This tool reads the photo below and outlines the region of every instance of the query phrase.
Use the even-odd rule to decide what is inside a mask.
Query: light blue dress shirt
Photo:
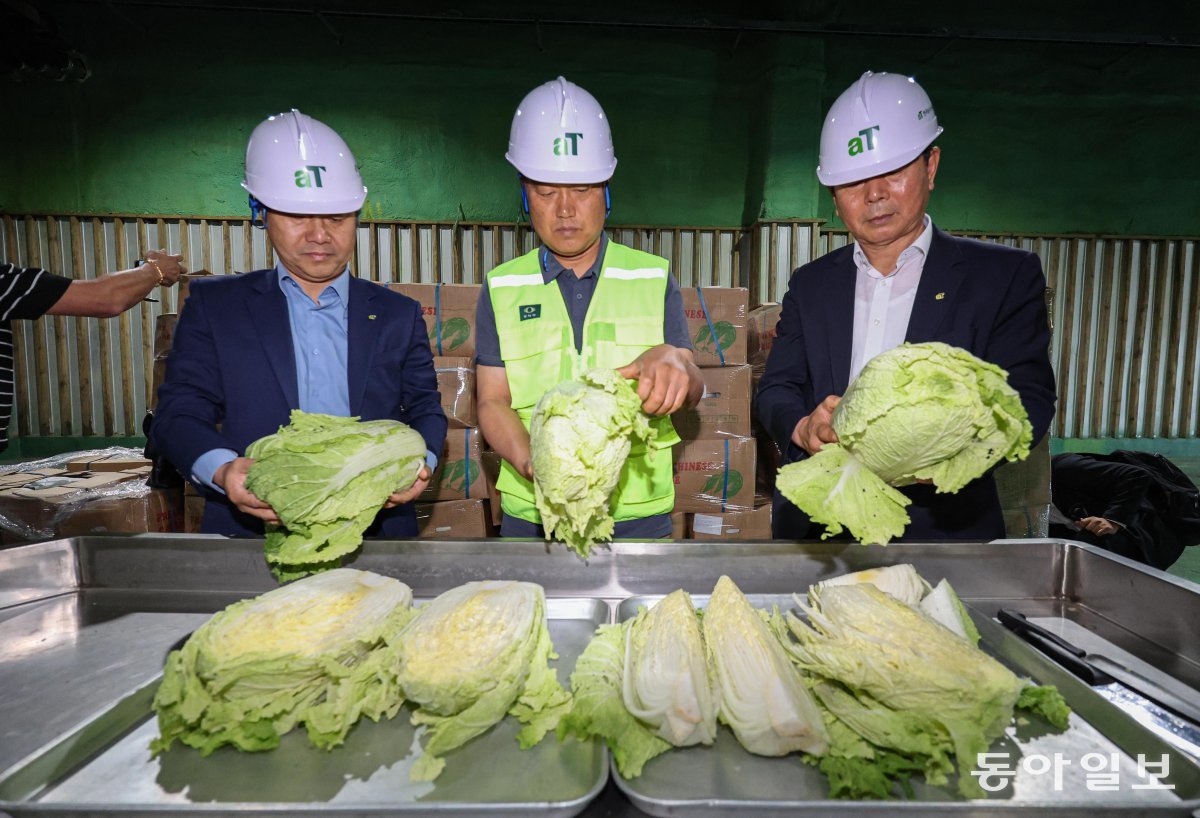
[[[350,276],[348,269],[324,288],[316,303],[309,297],[282,264],[276,264],[279,285],[287,303],[297,379],[299,407],[306,412],[350,417],[348,374],[348,309]],[[239,456],[231,449],[214,449],[200,456],[193,465],[193,479],[212,489],[222,491],[212,480],[217,469]],[[427,450],[427,462],[431,470],[436,469],[437,456]]]

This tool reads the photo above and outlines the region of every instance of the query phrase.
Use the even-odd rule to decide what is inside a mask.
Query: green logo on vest
[[[562,137],[553,139],[553,153],[557,156],[578,156],[578,140],[583,139],[583,134],[578,132],[568,132]]]
[[[523,305],[519,307],[519,312],[520,320],[522,321],[539,318],[541,313],[541,304],[535,305]]]
[[[876,131],[880,130],[880,126],[876,125],[859,131],[857,136],[848,140],[848,156],[854,156],[864,152],[864,150],[871,150],[875,149],[876,145],[875,141]],[[864,138],[866,143],[864,149]]]
[[[315,187],[319,188],[323,187],[321,176],[321,172],[326,170],[326,166],[307,166],[294,172],[295,186],[302,188]]]

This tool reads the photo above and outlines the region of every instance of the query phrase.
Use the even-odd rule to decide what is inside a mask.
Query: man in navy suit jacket
[[[941,153],[931,142],[942,132],[928,97],[914,81],[901,75],[866,73],[833,104],[822,131],[819,179],[831,189],[837,212],[856,241],[796,270],[783,301],[777,333],[757,397],[757,414],[789,463],[806,457],[838,439],[829,421],[840,397],[868,359],[903,342],[941,341],[962,348],[1005,369],[1030,418],[1035,443],[1047,432],[1055,404],[1055,382],[1048,355],[1049,331],[1044,301],[1045,279],[1037,256],[1021,250],[950,236],[934,227],[926,212]],[[911,519],[903,541],[986,540],[1005,536],[1005,529],[995,482],[989,473],[954,494],[937,494],[931,484],[899,489],[913,501],[907,510]],[[776,491],[772,529],[777,538],[798,539],[814,536],[807,516]]]
[[[244,487],[251,460],[242,455],[249,444],[287,424],[292,409],[363,418],[401,420],[416,429],[426,441],[428,461],[414,486],[392,496],[368,533],[394,537],[416,536],[417,524],[411,501],[426,487],[447,432],[423,318],[415,301],[374,283],[351,278],[348,263],[355,246],[358,213],[366,194],[349,148],[331,128],[294,110],[265,120],[253,133],[247,151],[245,183],[256,222],[261,215],[278,260],[277,268],[195,282],[178,323],[151,433],[154,445],[207,495],[202,531],[237,536],[261,536],[264,522],[278,522],[274,510]]]

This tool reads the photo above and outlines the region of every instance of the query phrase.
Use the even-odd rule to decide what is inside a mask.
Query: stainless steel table
[[[1079,752],[1088,748],[1119,753],[1122,772],[1128,772],[1136,755],[1170,754],[1172,790],[1092,792],[1076,774],[1060,792],[1020,776],[1009,790],[985,801],[960,801],[951,790],[916,786],[917,801],[829,802],[796,759],[749,759],[775,790],[781,776],[795,776],[796,788],[785,798],[722,797],[720,786],[695,799],[683,780],[678,800],[661,794],[636,800],[654,814],[873,814],[950,812],[957,815],[1023,813],[1088,816],[1106,812],[1193,815],[1200,809],[1200,765],[1175,752],[1067,673],[989,620],[999,607],[1012,607],[1078,641],[1114,653],[1185,697],[1200,689],[1200,587],[1080,544],[1053,540],[875,546],[800,543],[621,543],[599,550],[586,564],[562,547],[538,542],[492,540],[467,542],[369,542],[352,566],[401,578],[420,600],[475,578],[538,581],[555,604],[562,637],[574,640],[629,597],[662,595],[678,587],[706,596],[722,573],[730,575],[747,594],[768,597],[802,592],[816,580],[864,568],[910,561],[931,582],[947,577],[981,624],[985,648],[1020,673],[1058,685],[1076,712],[1071,730],[1039,747]],[[144,535],[133,537],[87,537],[0,549],[0,806],[18,815],[116,814],[134,815],[247,813],[380,815],[514,812],[512,804],[455,800],[449,786],[434,798],[407,790],[394,802],[383,796],[397,779],[379,772],[397,766],[399,756],[356,765],[365,787],[303,802],[253,799],[223,779],[203,791],[187,770],[205,761],[185,747],[169,766],[151,761],[139,772],[117,761],[114,748],[153,728],[147,705],[167,651],[224,604],[276,587],[262,559],[261,542],[186,535]],[[643,815],[612,779],[594,797],[520,805],[525,814]],[[252,759],[268,793],[287,793],[274,779],[309,780],[315,776],[264,753]],[[377,753],[383,725],[361,725],[363,754]],[[557,664],[564,684],[578,650],[574,649]],[[517,769],[544,769],[512,748]],[[305,747],[275,757],[306,765]],[[559,752],[552,736],[545,753]],[[599,601],[603,614],[586,614]]]

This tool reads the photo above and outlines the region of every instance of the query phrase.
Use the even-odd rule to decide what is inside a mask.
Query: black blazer
[[[1154,482],[1151,473],[1141,466],[1108,460],[1102,455],[1067,453],[1053,457],[1051,488],[1054,505],[1072,521],[1088,517],[1100,517],[1121,525],[1118,531],[1103,537],[1062,525],[1050,525],[1051,536],[1091,543],[1123,556],[1163,569],[1173,564],[1181,554],[1185,544],[1160,516],[1148,496]]]
[[[911,313],[906,342],[940,341],[962,348],[1005,369],[1030,418],[1035,443],[1047,432],[1055,408],[1055,381],[1048,354],[1050,336],[1044,299],[1045,279],[1039,258],[1030,252],[990,243],[953,237],[935,228]],[[830,394],[843,395],[849,383],[856,272],[851,244],[795,270],[783,301],[777,334],[756,399],[757,416],[781,450],[785,464],[808,456],[790,441],[795,425]],[[953,495],[939,495],[927,484],[900,489],[914,502],[907,508],[912,521],[902,541],[985,540],[1004,536],[1005,530],[994,480],[989,473]],[[773,528],[777,538],[798,539],[810,537],[808,517],[776,492]]]

